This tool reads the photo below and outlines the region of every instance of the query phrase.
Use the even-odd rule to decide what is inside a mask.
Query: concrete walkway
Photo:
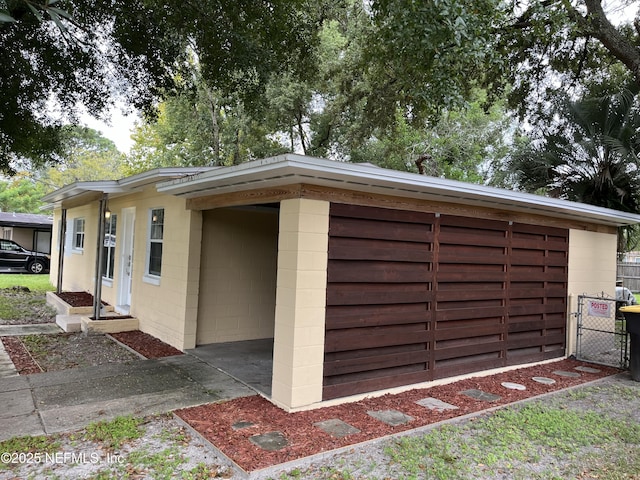
[[[0,441],[16,436],[47,434],[81,429],[93,421],[109,420],[122,415],[140,416],[170,411],[174,409],[246,396],[255,395],[254,391],[216,368],[193,356],[187,354],[156,360],[142,360],[127,364],[114,364],[21,376],[14,375],[0,378]]]
[[[0,337],[5,336],[15,336],[41,334],[53,334],[62,333],[62,329],[55,323],[44,323],[42,324],[14,325],[0,325]]]
[[[0,340],[0,378],[18,375],[15,366],[12,361],[10,357],[6,351],[2,342]]]

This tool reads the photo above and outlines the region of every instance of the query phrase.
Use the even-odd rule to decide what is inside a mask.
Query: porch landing
[[[184,351],[210,365],[215,367],[253,389],[269,397],[271,396],[273,363],[273,338],[221,343],[203,345]]]

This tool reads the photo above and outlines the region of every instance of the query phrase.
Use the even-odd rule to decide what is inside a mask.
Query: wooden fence
[[[624,287],[629,288],[633,292],[640,292],[640,263],[617,263],[617,279],[622,281]]]

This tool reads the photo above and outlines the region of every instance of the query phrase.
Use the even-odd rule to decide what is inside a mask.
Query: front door
[[[132,275],[134,248],[135,209],[135,207],[122,209],[122,226],[119,275],[118,289],[117,308],[118,312],[128,314],[130,310],[131,300]]]

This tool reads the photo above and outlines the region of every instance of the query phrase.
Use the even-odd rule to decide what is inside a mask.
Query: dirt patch
[[[306,456],[355,444],[369,440],[431,424],[496,406],[508,404],[544,393],[566,388],[617,373],[616,369],[598,366],[599,373],[584,373],[575,378],[560,376],[552,372],[559,370],[574,371],[575,367],[587,364],[572,360],[565,360],[549,364],[526,368],[485,377],[476,377],[426,389],[418,389],[394,395],[390,394],[357,402],[290,414],[259,396],[241,398],[222,403],[206,405],[179,410],[175,413],[245,470],[251,471],[301,458]],[[276,451],[264,451],[251,441],[252,436],[280,431],[287,440],[287,446]],[[337,418],[356,428],[360,432],[340,438],[333,437],[313,424]],[[412,417],[411,421],[403,425],[392,426],[373,418],[368,411],[397,410]],[[415,402],[429,396],[459,407],[455,410],[436,411],[420,406]],[[500,396],[499,400],[492,402],[477,400],[459,393],[471,389],[477,389]],[[531,377],[548,377],[557,380],[553,385],[545,385],[535,382]],[[511,390],[502,386],[502,382],[512,382],[524,385],[527,390]],[[247,428],[233,429],[240,422],[251,424]]]
[[[3,337],[2,341],[7,352],[20,374],[56,371],[73,368],[93,366],[111,363],[127,363],[140,359],[135,354],[123,348],[106,336],[99,335],[87,336],[81,333],[62,333],[54,335],[30,335],[22,337]]]
[[[73,368],[93,366],[111,363],[128,363],[140,359],[140,356],[128,350],[107,336],[101,335],[85,335],[81,333],[64,333],[53,335],[30,335],[22,337],[1,337],[4,346],[19,374],[24,375],[43,372],[63,370]],[[139,331],[111,334],[114,338],[146,358],[160,358],[182,354],[182,352],[152,336]]]
[[[150,335],[140,331],[131,331],[110,334],[112,337],[147,358],[162,358],[170,356],[179,355],[184,353],[173,347]]]

